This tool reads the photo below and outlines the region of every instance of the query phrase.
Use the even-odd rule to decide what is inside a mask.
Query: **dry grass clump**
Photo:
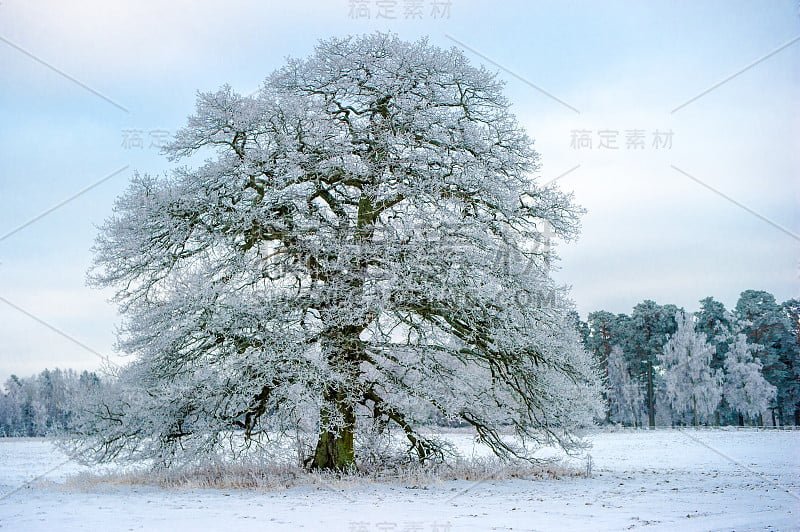
[[[97,473],[86,472],[71,477],[64,486],[68,489],[90,490],[102,485],[112,487],[139,486],[155,486],[172,489],[250,489],[273,491],[299,486],[323,485],[329,488],[341,489],[378,483],[400,484],[413,489],[455,480],[474,481],[517,479],[553,479],[587,476],[587,470],[559,460],[542,461],[538,463],[521,462],[504,462],[494,457],[458,458],[444,462],[423,464],[404,460],[387,461],[381,464],[370,464],[346,473],[307,471],[296,465],[264,459],[249,458],[236,462],[215,461],[166,469],[138,469]]]

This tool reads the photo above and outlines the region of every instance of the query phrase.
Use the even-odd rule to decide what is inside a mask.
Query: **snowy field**
[[[61,483],[83,468],[69,462],[45,440],[0,439],[0,528],[6,530],[264,530],[440,532],[502,530],[699,530],[800,530],[800,431],[714,430],[673,430],[601,432],[591,434],[592,478],[566,478],[555,480],[451,481],[425,486],[394,484],[363,484],[346,489],[315,485],[270,492],[246,490],[168,490],[152,487],[117,487],[97,485],[82,489],[64,487]],[[468,435],[456,434],[448,436],[466,451],[471,444]],[[585,467],[586,459],[575,459],[575,464]]]

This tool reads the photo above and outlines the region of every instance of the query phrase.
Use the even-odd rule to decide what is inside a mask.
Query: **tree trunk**
[[[337,471],[343,472],[353,468],[355,465],[353,429],[342,429],[336,434],[330,431],[324,431],[320,434],[311,466],[311,469]]]
[[[693,403],[693,407],[694,425],[696,428],[698,425],[698,417],[697,406],[697,402],[695,397],[692,398]]]
[[[352,399],[347,399],[346,391],[341,384],[337,390],[327,390],[324,395],[325,405],[320,414],[321,430],[310,469],[346,471],[355,467],[354,437],[355,427],[355,406]],[[354,384],[358,379],[358,365],[363,356],[363,346],[358,336],[372,319],[365,316],[363,323],[341,327],[331,327],[326,335],[330,345],[329,359],[332,366],[349,375]],[[362,193],[358,202],[356,231],[353,237],[355,245],[363,245],[371,240],[374,229],[374,221],[381,211],[369,195]],[[367,273],[368,263],[365,257],[359,255],[352,258],[350,262],[351,272],[348,277],[340,277],[340,282],[347,286],[347,290],[340,293],[338,297],[358,307]],[[331,414],[329,408],[335,408],[338,412],[341,426],[331,427]],[[335,320],[340,317],[335,314],[331,318]]]
[[[655,414],[654,395],[653,382],[654,376],[653,374],[654,370],[653,366],[652,361],[648,361],[647,382],[648,408],[648,417],[649,425],[651,429],[655,428]]]
[[[335,394],[326,394],[326,403],[335,405],[344,422],[343,426],[333,429],[325,428],[321,430],[311,464],[310,469],[335,471],[344,472],[355,467],[354,439],[355,423],[355,415],[354,406],[344,401],[344,392],[340,391]],[[327,407],[323,407],[320,416],[321,427],[328,427],[331,419],[331,414]]]
[[[630,410],[631,416],[632,424],[634,428],[638,428],[638,422],[635,410],[634,410],[633,406],[629,403]]]

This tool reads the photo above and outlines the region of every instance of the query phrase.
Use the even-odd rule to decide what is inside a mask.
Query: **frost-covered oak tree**
[[[393,427],[407,438],[410,453],[424,461],[441,453],[439,443],[417,432],[426,411],[473,426],[479,438],[501,456],[527,456],[524,445],[545,441],[574,444],[574,428],[589,423],[601,409],[595,365],[580,344],[569,314],[569,303],[547,275],[555,253],[544,244],[543,226],[565,240],[576,236],[579,211],[557,188],[535,185],[538,155],[511,113],[496,75],[470,65],[461,51],[436,49],[424,40],[408,44],[389,34],[321,41],[311,58],[291,61],[268,77],[257,95],[241,96],[228,87],[199,95],[196,110],[165,151],[174,161],[202,153],[210,156],[200,168],[179,167],[168,177],[136,176],[98,236],[92,282],[99,287],[114,287],[124,321],[118,346],[135,360],[120,373],[117,390],[93,401],[73,427],[72,451],[86,460],[156,459],[167,464],[227,445],[238,447],[288,429],[311,435],[306,464],[313,468],[342,470],[354,466],[361,436]],[[536,306],[543,293],[556,293],[556,305]],[[511,429],[518,444],[500,435]]]

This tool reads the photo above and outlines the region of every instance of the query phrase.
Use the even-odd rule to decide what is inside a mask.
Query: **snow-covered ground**
[[[58,485],[82,468],[66,460],[47,441],[0,439],[0,530],[215,530],[404,531],[408,532],[510,530],[705,530],[800,530],[800,431],[714,430],[676,430],[600,432],[591,435],[593,471],[592,478],[565,478],[557,480],[449,481],[427,486],[395,484],[363,484],[347,489],[316,485],[271,492],[244,490],[166,490],[153,487],[115,487],[95,485],[83,490]],[[450,435],[462,449],[471,445],[467,435]],[[25,484],[37,477],[52,482]]]

